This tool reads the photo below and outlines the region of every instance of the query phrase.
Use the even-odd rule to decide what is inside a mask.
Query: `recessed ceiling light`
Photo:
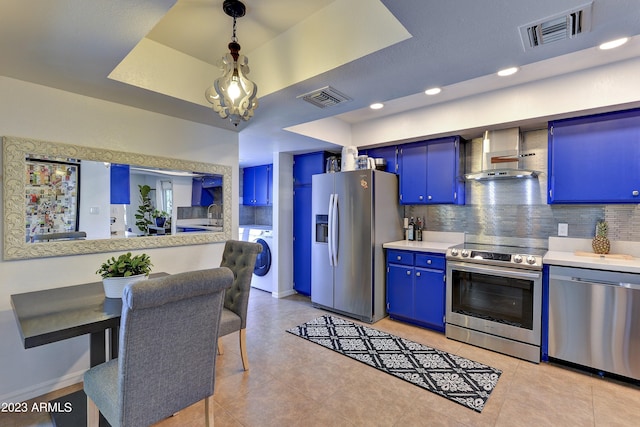
[[[425,92],[426,95],[435,95],[440,93],[441,92],[441,88],[435,87],[433,88],[427,89]]]
[[[497,75],[498,74],[500,76],[507,76],[515,74],[518,70],[518,67],[510,67],[512,68],[508,68],[498,71]]]
[[[374,103],[370,105],[370,108],[374,110],[382,109],[384,106],[384,104],[380,103]]]
[[[599,45],[599,49],[604,50],[606,50],[616,48],[623,45],[624,44],[628,41],[628,37],[623,37],[625,38],[622,38],[603,43]]]

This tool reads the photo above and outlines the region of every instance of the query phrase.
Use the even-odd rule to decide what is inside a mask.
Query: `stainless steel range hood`
[[[533,170],[523,169],[519,167],[520,159],[524,157],[535,155],[535,153],[524,154],[520,153],[520,132],[519,128],[510,128],[501,130],[485,131],[482,146],[481,171],[465,174],[465,180],[486,180],[516,178],[537,178],[538,172]]]

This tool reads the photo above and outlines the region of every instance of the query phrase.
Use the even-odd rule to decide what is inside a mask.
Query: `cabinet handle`
[[[633,192],[632,190],[632,195],[635,197],[639,195],[640,193],[638,190],[634,190]]]
[[[430,260],[427,260],[427,264],[432,264],[432,260],[428,259]]]
[[[401,256],[397,256],[397,260],[401,260]]]
[[[423,196],[421,194],[419,197],[419,200],[423,200]]]
[[[409,270],[407,270],[406,273],[407,275],[411,275],[411,271]]]
[[[433,197],[429,195],[428,198],[428,200],[431,200],[432,198]]]
[[[421,276],[421,273],[420,272],[416,272],[416,276],[419,277]]]

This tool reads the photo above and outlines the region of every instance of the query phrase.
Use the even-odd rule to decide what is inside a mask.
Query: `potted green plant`
[[[157,209],[155,209],[153,213],[153,218],[154,216],[156,226],[159,227],[165,227],[165,224],[170,216],[166,211],[161,211]]]
[[[111,257],[104,262],[96,272],[103,278],[103,287],[107,298],[121,298],[125,286],[138,281],[147,279],[152,267],[150,257],[145,253],[133,256],[130,252],[117,257]]]
[[[148,227],[154,224],[152,217],[154,209],[151,198],[149,195],[152,189],[149,185],[138,185],[140,194],[139,199],[140,203],[135,214],[136,221],[135,223],[139,230],[146,235],[148,235],[149,231]]]

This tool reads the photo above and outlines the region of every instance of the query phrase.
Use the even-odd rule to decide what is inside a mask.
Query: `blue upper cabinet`
[[[223,177],[219,175],[207,175],[202,178],[202,187],[206,189],[207,188],[221,187],[223,182]]]
[[[330,153],[323,151],[298,155],[294,156],[293,175],[295,186],[308,185],[312,185],[312,176],[315,174],[320,174],[325,172],[326,159],[330,156]]]
[[[254,181],[254,200],[253,205],[260,206],[268,206],[270,201],[270,187],[272,180],[271,165],[266,166],[260,166],[255,168]]]
[[[273,177],[272,164],[265,165],[243,168],[243,205],[260,206],[272,206],[272,185]]]
[[[254,205],[255,193],[255,183],[256,167],[247,167],[243,169],[243,196],[242,194],[243,201],[243,205]]]
[[[549,122],[549,146],[548,203],[640,203],[640,109]]]
[[[397,146],[392,146],[382,147],[367,149],[365,149],[359,152],[359,154],[366,155],[370,157],[377,158],[382,158],[386,160],[386,167],[385,171],[392,173],[398,173],[397,160]]]
[[[462,158],[460,149],[461,141],[459,137],[444,138],[403,145],[399,146],[398,158],[400,181],[400,202],[405,205],[418,204],[464,204],[464,182],[460,179]]]
[[[427,203],[427,144],[423,142],[421,143],[409,144],[405,146],[401,146],[399,153],[400,163],[400,202],[403,204],[423,204]]]
[[[207,186],[207,183],[211,183],[211,177],[199,178],[193,178],[192,183],[192,206],[209,206],[214,202],[213,198],[213,194],[206,189],[212,187],[212,185]]]
[[[127,164],[120,164],[112,163],[110,166],[110,204],[130,204],[130,166]]]

